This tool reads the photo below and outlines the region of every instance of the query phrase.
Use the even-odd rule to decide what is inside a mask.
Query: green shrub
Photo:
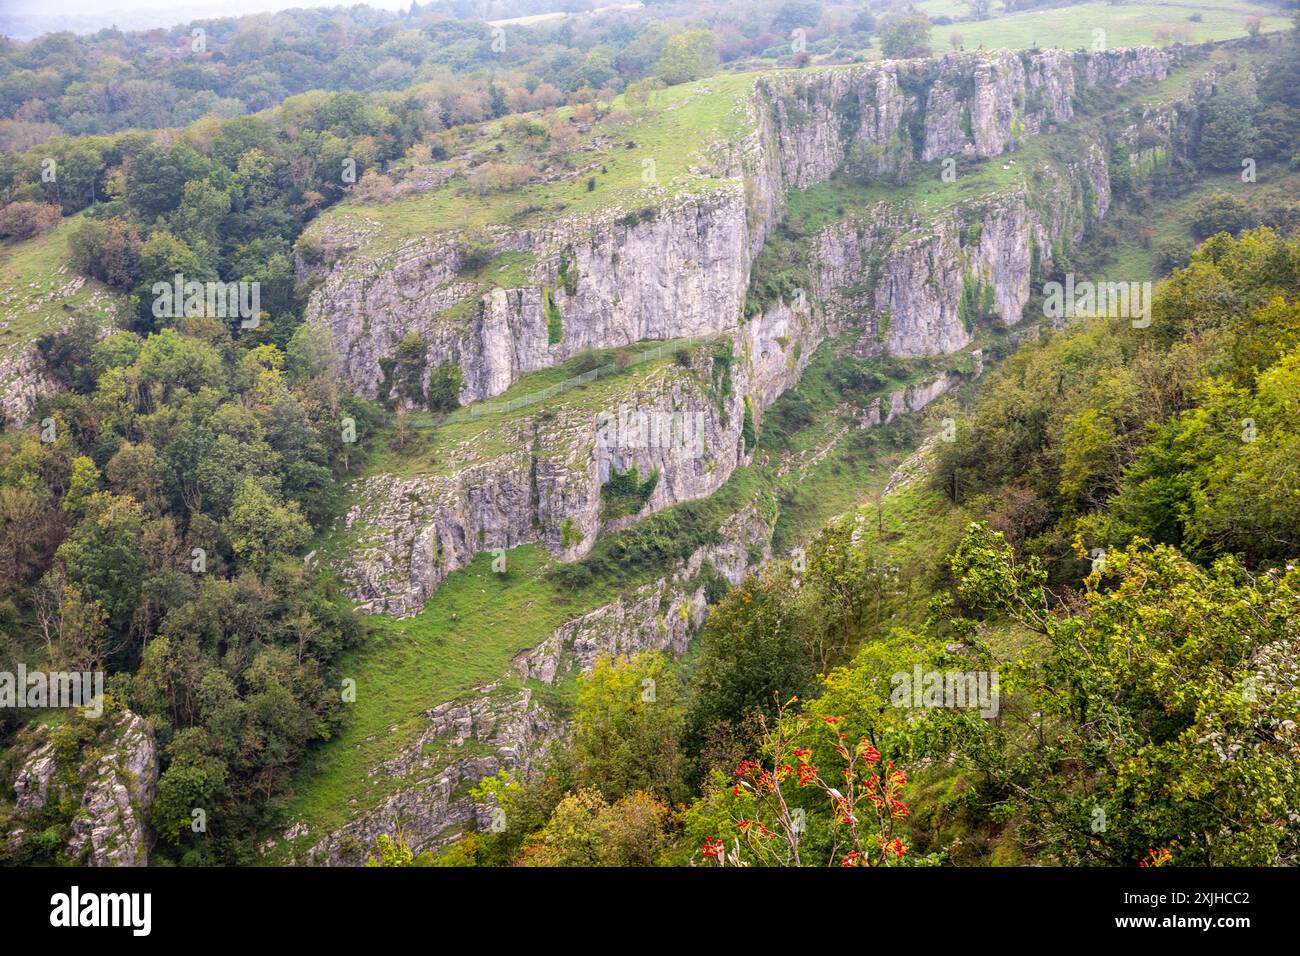
[[[459,394],[463,380],[463,371],[457,363],[445,360],[431,374],[427,397],[428,408],[435,412],[449,412],[459,407]]]
[[[636,514],[641,511],[657,485],[660,473],[654,468],[644,481],[640,480],[638,469],[635,464],[625,470],[612,469],[609,480],[601,489],[604,514],[606,518],[613,519]]]
[[[745,454],[749,454],[757,442],[756,431],[753,418],[751,400],[747,394],[744,401],[744,415],[742,423],[742,436]]]
[[[562,315],[558,306],[554,301],[549,287],[543,287],[543,300],[547,323],[547,330],[548,344],[552,345],[557,344],[561,341],[563,333]]]

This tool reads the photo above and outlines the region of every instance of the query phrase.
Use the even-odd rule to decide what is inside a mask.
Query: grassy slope
[[[378,255],[411,238],[446,231],[471,231],[490,225],[539,226],[563,216],[588,215],[616,208],[631,213],[661,203],[665,196],[709,190],[733,184],[735,180],[714,178],[700,168],[714,143],[735,142],[750,130],[744,102],[761,72],[720,75],[656,92],[645,113],[628,112],[623,96],[615,98],[611,115],[578,133],[569,149],[573,170],[541,169],[553,182],[536,182],[517,189],[481,192],[468,178],[483,163],[516,163],[537,158],[514,128],[518,122],[545,119],[533,113],[463,128],[456,133],[451,156],[432,168],[451,177],[447,185],[389,202],[346,202],[322,214],[316,227],[355,227],[367,234],[366,252]],[[1082,40],[1068,43],[1059,38],[1042,46],[1092,47],[1092,24],[1121,22],[1161,4],[1117,7],[1097,3],[1037,13],[1000,17],[979,23],[958,23],[969,51],[983,41],[971,38],[973,30],[1007,31],[1023,17],[1053,15],[1067,24],[1077,23]],[[955,183],[943,183],[938,176],[924,176],[904,192],[920,211],[933,210],[965,196],[1014,184],[1021,178],[1021,169],[1003,170],[1001,162],[988,162],[962,174]],[[523,285],[532,262],[527,256],[506,261],[504,256],[489,268],[500,273],[480,277],[498,286]],[[1210,30],[1219,23],[1205,6],[1206,23],[1187,25],[1208,28],[1201,41],[1243,34],[1248,5],[1240,4],[1242,12],[1236,27]],[[1146,32],[1107,34],[1108,47],[1153,42]],[[1029,47],[1033,39],[1016,39],[1012,30],[1004,42],[985,42],[985,46]],[[867,199],[902,199],[897,189],[883,184]],[[1285,19],[1265,19],[1265,29],[1283,28]],[[1128,92],[1134,104],[1150,93]],[[646,182],[647,164],[653,164],[653,182]],[[1167,96],[1177,95],[1177,85],[1170,81]],[[573,108],[562,108],[555,115],[572,116]],[[1035,148],[1032,142],[1026,145],[1025,161]]]
[[[368,777],[367,772],[398,753],[428,727],[424,712],[436,703],[462,698],[475,688],[503,677],[510,657],[541,642],[560,624],[613,598],[613,589],[594,587],[570,596],[549,585],[543,573],[552,562],[542,549],[526,545],[509,552],[507,574],[492,572],[492,555],[480,555],[471,565],[449,576],[418,617],[400,621],[385,617],[374,618],[375,631],[364,646],[344,659],[339,673],[356,681],[357,698],[341,734],[309,757],[298,773],[297,796],[289,806],[289,817],[309,821],[315,838],[318,830],[346,824],[353,806],[370,806],[408,780],[380,775]]]
[[[390,424],[376,435],[361,478],[387,474],[405,478],[446,476],[519,450],[514,436],[526,432],[530,419],[572,409],[588,409],[594,417],[600,409],[614,414],[629,390],[669,376],[691,374],[674,366],[677,349],[700,347],[701,339],[660,342],[650,349],[597,349],[557,366],[524,375],[503,394],[442,416],[420,410],[409,414],[411,433],[404,448],[396,445],[396,428]],[[357,522],[349,528],[338,527],[319,536],[313,546],[328,564],[345,560],[351,550],[363,544],[369,529]],[[594,369],[599,373],[593,381],[581,381],[577,376]],[[536,448],[536,455],[559,454],[562,448]],[[548,389],[561,388],[557,394],[542,398]],[[628,358],[624,366],[617,363],[620,356]],[[512,409],[508,404],[526,402]]]
[[[1300,174],[1276,163],[1260,166],[1257,183],[1243,183],[1236,172],[1207,175],[1178,197],[1159,200],[1159,216],[1118,207],[1080,249],[1074,267],[1080,278],[1137,281],[1154,278],[1154,250],[1161,240],[1175,238],[1195,242],[1190,223],[1196,202],[1213,192],[1228,192],[1257,207],[1270,191],[1277,197],[1293,196],[1300,185]],[[885,552],[884,561],[899,566],[903,592],[888,603],[884,625],[918,626],[944,556],[956,542],[963,526],[972,516],[921,480],[885,499],[885,540],[874,545]],[[1013,830],[983,822],[974,828],[953,805],[972,781],[966,774],[941,766],[928,766],[911,775],[912,806],[918,829],[913,832],[922,851],[958,842],[954,862],[966,865],[1023,865],[1028,863]],[[980,635],[1000,659],[1010,660],[1025,654],[1035,657],[1043,652],[1041,637],[1007,622],[988,622]],[[871,546],[876,519],[874,506],[861,509],[868,532],[865,544]],[[1163,88],[1185,83],[1189,76],[1173,77]],[[1003,699],[1004,713],[1016,706],[1014,699]],[[1032,732],[1033,720],[1024,722],[1024,733]],[[1141,97],[1149,105],[1156,93]]]
[[[409,418],[418,435],[407,449],[399,450],[392,445],[393,429],[377,437],[376,449],[368,463],[367,474],[395,474],[403,477],[446,474],[515,450],[507,426],[517,425],[543,413],[579,409],[616,411],[620,398],[630,389],[661,376],[674,362],[673,351],[696,340],[672,340],[650,349],[609,349],[592,351],[563,364],[521,376],[505,393],[438,418],[427,412],[413,412]],[[603,372],[590,382],[580,382],[577,377],[594,368]],[[615,364],[618,353],[625,353],[632,361],[622,367]],[[510,409],[509,404],[536,398],[534,402]],[[558,393],[542,400],[541,393],[559,387]]]
[[[39,336],[62,326],[75,314],[88,314],[109,321],[114,313],[116,298],[97,282],[88,279],[76,289],[79,276],[69,263],[68,239],[81,220],[79,216],[62,220],[54,229],[44,235],[18,243],[0,243],[0,361],[28,346]]]
[[[861,542],[875,566],[891,569],[895,574],[866,608],[864,641],[886,637],[894,628],[923,629],[930,599],[946,588],[945,560],[975,516],[964,507],[955,506],[931,482],[932,453],[924,448],[907,461],[906,471],[911,476],[878,502],[870,502],[854,510],[853,515],[860,518]],[[960,797],[975,781],[969,773],[938,763],[911,767],[909,788],[913,841],[921,854],[945,847],[956,847],[950,861],[960,865],[1022,865],[1027,863],[1013,829],[983,821],[974,824],[961,809]],[[988,621],[981,630],[981,638],[999,660],[1011,661],[1026,655],[1037,657],[1043,652],[1042,637],[1007,621]],[[960,397],[963,405],[974,399],[975,389],[967,388]],[[1015,700],[1003,696],[1003,712],[1015,706]]]
[[[563,216],[590,214],[616,206],[635,211],[656,201],[653,193],[647,192],[646,161],[653,161],[653,184],[675,193],[702,191],[731,183],[689,170],[704,159],[707,147],[716,140],[733,141],[748,130],[743,101],[758,74],[721,75],[657,92],[645,116],[625,112],[622,96],[614,101],[615,114],[578,135],[569,151],[577,169],[553,182],[537,182],[516,190],[481,194],[461,176],[447,186],[388,203],[348,203],[325,214],[320,221],[345,224],[353,217],[381,224],[368,248],[382,250],[413,236],[499,224],[516,226],[541,225]],[[458,153],[438,166],[459,170],[463,153],[480,152],[484,160],[507,163],[525,158],[528,152],[510,132],[510,121],[503,120],[463,129],[457,143]],[[571,107],[556,111],[561,118],[572,114]],[[596,187],[589,191],[586,181],[594,175]]]
[[[1093,49],[1096,29],[1104,30],[1104,43],[1107,48],[1141,45],[1162,45],[1170,41],[1161,38],[1161,30],[1174,30],[1173,38],[1189,44],[1245,36],[1247,16],[1261,16],[1263,31],[1268,32],[1289,28],[1289,20],[1274,7],[1238,0],[1181,0],[1177,2],[1112,3],[1098,2],[997,15],[983,21],[963,21],[933,28],[932,41],[936,53],[950,48],[950,34],[959,33],[967,51],[978,47],[1026,49],[1036,45],[1043,48]],[[916,5],[930,17],[946,16],[953,18],[969,15],[969,7],[954,0],[922,0]],[[1188,20],[1194,14],[1201,15],[1201,23]]]
[[[935,168],[919,167],[914,181],[906,186],[895,186],[882,181],[864,185],[841,179],[831,179],[791,194],[788,207],[791,217],[802,222],[806,231],[813,231],[841,218],[846,208],[862,208],[885,202],[896,208],[908,206],[924,220],[957,203],[979,198],[1019,184],[1025,179],[1028,167],[1042,156],[1041,146],[1031,141],[1012,156],[1015,164],[1008,164],[1006,158],[964,161],[955,180],[945,181],[939,176],[939,163],[927,164]]]
[[[1032,187],[1038,182],[1035,169],[1070,158],[1078,147],[1077,131],[1082,124],[1102,122],[1099,118],[1080,115],[1052,131],[1028,138],[1022,147],[1011,153],[983,160],[961,159],[955,180],[943,180],[940,161],[916,165],[911,183],[901,187],[882,179],[865,184],[835,177],[803,190],[793,191],[789,198],[789,217],[801,224],[803,233],[810,233],[844,217],[846,211],[862,210],[882,203],[914,213],[922,225],[956,204],[975,201],[1008,190]],[[1116,114],[1125,107],[1149,108],[1181,99],[1190,92],[1193,81],[1218,64],[1230,60],[1245,63],[1259,55],[1240,51],[1217,50],[1171,71],[1166,80],[1155,84],[1135,84],[1107,93],[1107,111]]]

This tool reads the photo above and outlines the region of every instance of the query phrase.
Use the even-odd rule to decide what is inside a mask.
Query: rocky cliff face
[[[42,725],[30,732],[27,753],[14,782],[16,823],[9,831],[9,850],[17,852],[28,838],[26,828],[41,821],[48,825],[47,811],[62,815],[64,806],[76,807],[66,825],[69,835],[63,855],[69,863],[93,866],[147,866],[151,836],[145,819],[157,795],[159,767],[153,730],[143,719],[127,710],[95,719],[76,717],[73,722],[83,722],[95,731],[75,753],[75,764],[59,758],[64,749],[57,746],[49,729]]]
[[[300,847],[298,861],[318,865],[357,865],[364,862],[379,835],[399,833],[414,852],[438,851],[469,831],[493,827],[492,808],[475,802],[470,787],[503,769],[522,776],[539,763],[548,748],[568,733],[570,728],[518,680],[530,680],[554,686],[591,669],[599,657],[658,652],[679,658],[687,649],[708,613],[701,571],[714,570],[734,586],[772,559],[771,528],[754,500],[723,522],[717,542],[702,547],[665,576],[561,625],[545,641],[516,655],[504,680],[476,689],[468,698],[439,705],[427,711],[428,727],[414,742],[367,774],[378,788],[391,783],[392,791],[343,827],[321,835],[295,823],[281,837]],[[919,410],[969,379],[949,372],[898,391],[868,409],[857,427],[869,428]],[[280,841],[271,839],[262,849],[267,853]]]
[[[703,620],[705,605],[702,589],[686,595],[665,579],[641,588],[631,599],[620,599],[561,626],[541,645],[517,655],[511,665],[521,677],[555,685],[564,676],[589,670],[600,656],[630,656],[647,651],[666,652],[677,658],[687,650],[693,629]]]
[[[913,64],[892,64],[813,73],[778,74],[760,79],[755,90],[758,109],[765,110],[770,120],[764,130],[780,172],[780,184],[789,189],[805,189],[825,180],[844,163],[855,142],[883,149],[874,155],[873,172],[885,171],[911,158],[909,146],[885,149],[897,139],[909,105],[915,108],[899,85],[899,65],[909,77],[913,69],[926,70],[923,60]]]
[[[1052,265],[1053,236],[1078,239],[1090,218],[1103,216],[1109,207],[1110,193],[1105,150],[1100,142],[1081,139],[1076,160],[1057,170],[1043,170],[1044,181],[1035,193],[1026,188],[1009,189],[969,203],[960,202],[927,217],[914,209],[899,210],[882,203],[866,215],[849,217],[824,229],[813,238],[814,297],[823,305],[828,329],[862,327],[894,355],[949,354],[969,345],[974,329],[973,304],[988,308],[1004,325],[1018,324],[1031,294],[1032,273]],[[1088,183],[1087,200],[1079,184]]]
[[[403,781],[377,805],[343,827],[315,839],[301,861],[315,865],[362,865],[372,852],[379,835],[400,833],[415,853],[443,847],[463,833],[475,829],[488,829],[492,824],[489,808],[477,806],[467,791],[504,768],[523,774],[564,727],[533,699],[532,691],[493,684],[476,689],[472,698],[438,705],[427,712],[428,726],[414,743],[368,773],[378,787],[389,781]],[[302,825],[295,825],[282,834],[287,841],[310,835]],[[277,842],[273,840],[262,848],[264,853]]]
[[[644,206],[633,214],[621,207],[532,229],[490,228],[493,250],[528,255],[523,284],[482,292],[467,277],[456,231],[416,238],[380,258],[368,253],[365,228],[319,225],[314,240],[331,253],[322,263],[299,262],[300,274],[321,279],[309,302],[308,320],[330,330],[354,387],[371,396],[381,391],[384,362],[413,331],[425,344],[428,370],[452,361],[463,370],[462,403],[500,394],[521,374],[554,365],[588,349],[731,331],[739,326],[752,263],[772,225],[784,214],[786,192],[820,183],[846,164],[872,174],[946,156],[996,156],[1013,149],[1047,124],[1069,120],[1082,85],[1113,85],[1163,78],[1179,53],[1145,48],[1095,53],[995,52],[762,77],[745,102],[753,130],[734,144],[710,151],[718,187],[675,197],[659,186],[644,189]],[[942,351],[944,337],[906,331],[907,324],[933,322],[930,302],[898,300],[893,315],[901,345],[913,339]]]
[[[97,283],[75,274],[67,263],[55,258],[56,265],[14,273],[8,269],[23,244],[9,250],[10,262],[0,261],[0,423],[11,427],[25,424],[37,402],[58,391],[58,385],[47,376],[35,344],[39,336],[65,330],[75,315],[95,319],[103,335],[109,334],[126,312],[124,303]],[[57,237],[65,238],[73,220],[65,220],[58,228]],[[52,237],[27,242],[55,241]]]
[[[771,113],[774,145],[786,188],[806,188],[826,179],[848,159],[866,164],[866,172],[888,172],[911,160],[923,161],[960,156],[994,157],[1009,151],[1047,126],[1069,120],[1074,114],[1074,100],[1085,88],[1164,79],[1182,55],[1178,50],[1138,49],[1072,53],[1060,50],[951,53],[937,60],[897,61],[832,70],[782,73],[760,79],[755,92]]]
[[[757,421],[761,421],[762,413],[785,391],[796,384],[819,344],[824,340],[830,329],[823,311],[807,301],[801,304],[778,301],[744,324],[738,334],[738,352],[744,372],[745,391],[751,397],[751,410]]]
[[[468,563],[477,553],[538,542],[563,559],[576,559],[589,552],[601,530],[680,502],[705,497],[717,489],[746,456],[741,434],[748,375],[730,375],[725,383],[713,367],[718,348],[731,355],[731,343],[725,340],[711,346],[682,347],[672,360],[657,360],[613,376],[603,399],[580,388],[511,418],[483,417],[481,429],[462,443],[440,450],[439,457],[454,464],[442,473],[405,478],[385,473],[360,482],[345,525],[357,538],[344,574],[366,609],[401,615],[417,611],[446,575]],[[615,473],[634,474],[642,492],[634,500],[608,502],[602,492]]]
[[[1055,237],[1075,237],[1110,205],[1107,150],[1097,137],[1081,137],[1070,158],[1030,182],[957,200],[940,209],[894,202],[849,210],[808,237],[809,289],[743,317],[746,291],[764,240],[784,214],[788,189],[814,186],[848,163],[887,172],[906,162],[954,155],[1001,156],[1009,170],[1023,138],[1072,117],[1081,83],[1122,83],[1164,76],[1174,55],[1156,51],[1085,56],[1049,51],[779,75],[759,82],[749,103],[754,131],[713,156],[722,176],[736,181],[706,194],[666,201],[650,219],[631,223],[620,215],[496,235],[497,248],[532,251],[528,284],[481,296],[472,321],[455,330],[433,307],[460,295],[456,245],[420,239],[403,252],[400,279],[377,267],[359,287],[347,276],[347,255],[327,274],[313,302],[313,320],[330,326],[367,382],[377,382],[385,352],[412,328],[383,312],[386,295],[427,303],[420,332],[431,345],[430,365],[453,357],[466,371],[462,401],[499,394],[521,375],[593,347],[721,331],[731,388],[724,394],[706,351],[655,376],[626,380],[614,405],[682,409],[709,403],[706,459],[650,453],[603,455],[593,406],[548,402],[545,412],[493,424],[501,444],[482,456],[467,444],[442,454],[459,465],[435,476],[370,478],[347,521],[359,535],[348,575],[369,609],[401,614],[417,609],[447,573],[483,550],[537,540],[562,559],[581,556],[600,533],[637,518],[606,519],[600,493],[614,469],[658,470],[659,482],[637,515],[714,491],[745,458],[740,431],[746,399],[755,419],[798,379],[817,346],[830,335],[857,329],[859,354],[949,354],[969,344],[975,321],[1019,322],[1035,269],[1049,266]],[[311,862],[360,863],[378,835],[400,830],[415,851],[443,847],[468,829],[491,826],[487,808],[475,805],[468,787],[501,769],[525,769],[568,728],[519,682],[559,684],[608,654],[682,653],[707,612],[699,575],[706,563],[735,585],[771,555],[771,530],[753,502],[726,522],[720,540],[644,587],[564,624],[538,645],[516,656],[500,682],[428,711],[429,726],[418,742],[370,774],[392,790],[338,832],[309,834],[297,826],[284,834]],[[866,409],[856,427],[871,428],[923,408],[967,379],[944,373],[896,392]],[[547,335],[548,301],[562,314],[563,336],[555,343]],[[693,291],[685,297],[660,287],[680,281]],[[971,301],[989,314],[969,315]]]
[[[9,423],[24,423],[39,400],[57,392],[57,386],[44,373],[40,357],[35,348],[27,348],[18,351],[3,363],[3,379],[0,383],[0,420]]]
[[[331,271],[309,301],[307,319],[330,330],[351,383],[364,394],[377,395],[383,379],[382,360],[395,354],[397,344],[413,332],[426,343],[429,370],[450,361],[462,368],[462,403],[499,395],[523,374],[559,364],[585,351],[634,343],[714,334],[725,328],[717,317],[738,315],[748,281],[749,250],[744,195],[738,184],[699,195],[686,196],[656,208],[652,219],[629,224],[617,208],[595,219],[562,222],[552,228],[519,232],[498,229],[493,238],[497,253],[526,249],[535,259],[526,286],[495,289],[448,313],[477,287],[461,278],[463,255],[456,237],[438,236],[406,243],[390,260],[369,260],[362,250],[345,258],[346,267]],[[333,248],[340,249],[357,237],[337,236]]]

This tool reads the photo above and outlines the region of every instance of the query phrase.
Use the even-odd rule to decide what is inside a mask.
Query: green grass
[[[582,164],[569,175],[552,182],[535,182],[514,190],[480,193],[464,173],[464,152],[477,152],[484,161],[510,163],[530,158],[531,153],[511,135],[508,119],[465,129],[457,145],[463,151],[436,166],[456,173],[447,186],[389,203],[346,202],[323,215],[319,222],[338,224],[357,218],[380,223],[367,248],[371,251],[390,249],[407,238],[448,230],[463,230],[503,224],[514,226],[542,225],[559,216],[593,214],[618,206],[630,211],[661,204],[662,198],[647,191],[646,161],[653,163],[654,184],[674,194],[714,189],[735,182],[690,171],[705,159],[707,148],[715,141],[736,142],[749,128],[742,104],[758,74],[723,75],[659,91],[643,116],[624,109],[623,97],[614,99],[614,112],[580,135],[567,152]],[[588,191],[587,180],[594,175],[597,188]],[[562,118],[572,114],[572,108],[557,111]]]
[[[882,176],[864,182],[836,176],[803,190],[793,190],[788,197],[789,223],[805,236],[853,214],[874,213],[874,207],[881,204],[912,213],[923,227],[958,204],[974,203],[1005,191],[1034,187],[1043,171],[1058,169],[1078,151],[1079,132],[1127,112],[1175,102],[1188,96],[1194,80],[1224,61],[1248,62],[1256,58],[1248,52],[1218,50],[1175,69],[1163,82],[1132,85],[1107,92],[1096,116],[1084,111],[1062,125],[1026,139],[1022,146],[1010,153],[985,159],[959,158],[956,178],[946,182],[941,175],[941,161],[912,165],[909,183],[899,185]]]
[[[509,573],[502,577],[491,572],[492,555],[479,555],[470,565],[448,576],[418,616],[403,620],[375,616],[373,636],[344,659],[338,672],[357,681],[357,700],[340,735],[316,750],[300,768],[284,819],[305,821],[312,830],[300,842],[307,846],[397,789],[419,782],[366,773],[413,742],[427,726],[426,710],[437,703],[462,698],[477,687],[506,677],[505,686],[521,686],[506,676],[509,660],[519,651],[538,645],[559,625],[671,570],[663,566],[626,567],[620,576],[599,577],[570,592],[547,573],[557,566],[540,547],[529,545],[507,552]],[[832,441],[845,422],[832,412],[796,436],[796,452],[812,450],[818,442],[831,443],[831,451],[816,464],[781,474],[789,456],[760,448],[753,465],[737,470],[714,496],[669,508],[599,542],[586,561],[604,562],[618,543],[658,527],[668,527],[684,513],[712,529],[753,501],[779,524],[782,540],[792,545],[806,540],[829,518],[863,504],[888,478],[893,466],[910,449],[903,433],[896,446],[884,443],[865,452],[843,440]],[[827,342],[811,364],[800,390],[834,406],[824,373],[837,345]],[[572,701],[572,680],[553,688],[538,688],[558,707]],[[786,500],[778,517],[772,503],[797,487],[799,498]],[[879,389],[883,395],[912,376],[898,376]],[[279,859],[284,848],[267,859]]]
[[[523,140],[512,124],[539,119],[534,116],[514,117],[462,129],[453,138],[451,157],[434,166],[450,177],[446,186],[391,202],[344,202],[320,216],[318,228],[353,227],[366,232],[365,255],[381,257],[409,238],[447,231],[476,233],[490,226],[532,227],[566,217],[600,214],[619,209],[626,217],[651,216],[673,195],[738,185],[738,180],[715,178],[701,168],[715,144],[735,143],[751,129],[745,102],[761,72],[721,75],[656,92],[647,111],[629,113],[622,97],[614,99],[613,111],[580,134],[567,153],[580,161],[552,182],[537,182],[498,192],[479,190],[470,179],[483,163],[512,163],[537,158],[537,148]],[[838,217],[846,206],[868,208],[879,203],[908,204],[925,224],[950,205],[1023,184],[1028,167],[1041,157],[1043,145],[1030,138],[1009,163],[1002,157],[982,162],[963,160],[956,181],[944,182],[937,163],[916,166],[906,187],[884,180],[865,185],[832,180],[790,196],[791,216],[814,229]],[[470,318],[480,296],[493,287],[520,287],[530,284],[535,261],[529,254],[505,253],[478,273],[478,290],[448,312]],[[1148,106],[1182,96],[1204,67],[1193,62],[1160,84],[1136,84],[1110,96],[1115,103]],[[1098,3],[1058,11],[1068,21],[1118,9]],[[964,26],[990,28],[1016,20],[1019,15]],[[648,166],[654,170],[653,187],[644,178]],[[562,333],[560,322],[553,322],[552,337]],[[565,108],[556,114],[567,118],[574,111]],[[548,178],[558,171],[546,166]]]
[[[503,252],[494,257],[478,277],[482,291],[488,291],[492,288],[514,288],[524,286],[529,282],[536,257],[531,250]],[[471,298],[477,303],[477,295]]]
[[[1170,71],[1165,80],[1154,84],[1131,84],[1121,89],[1122,103],[1132,109],[1135,115],[1138,110],[1170,103],[1188,97],[1191,93],[1196,82],[1211,68],[1215,68],[1228,64],[1236,68],[1245,68],[1270,60],[1275,54],[1266,49],[1230,49],[1214,48],[1203,55],[1192,58]]]
[[[62,327],[75,315],[84,314],[109,322],[121,304],[120,300],[99,283],[79,276],[69,263],[68,239],[82,220],[79,216],[62,220],[55,228],[45,234],[26,241],[0,243],[0,359],[27,347],[39,336]]]
[[[765,413],[759,431],[759,450],[750,469],[763,494],[777,503],[773,527],[774,549],[781,554],[810,540],[831,517],[851,511],[870,500],[887,481],[895,466],[912,451],[922,432],[919,417],[910,415],[893,423],[863,430],[858,427],[862,411],[895,391],[936,378],[951,361],[953,357],[861,360],[849,356],[854,336],[848,335],[825,341],[814,354],[797,385],[779,398]],[[878,376],[879,381],[860,390],[845,389],[833,372],[835,365],[855,367]],[[804,422],[797,409],[814,409],[811,421]]]
[[[367,773],[413,742],[427,726],[426,710],[435,703],[462,698],[481,685],[506,677],[503,687],[522,686],[506,676],[510,658],[520,651],[537,645],[562,623],[614,599],[617,594],[672,570],[666,567],[629,567],[624,575],[596,579],[572,592],[561,588],[547,573],[556,566],[540,547],[526,546],[508,552],[509,573],[502,577],[491,572],[491,555],[482,555],[446,579],[418,616],[403,620],[375,617],[375,635],[343,661],[339,673],[357,681],[357,700],[340,735],[316,750],[301,768],[284,819],[307,822],[311,832],[297,842],[309,845],[399,788],[420,782]],[[688,509],[692,520],[714,527],[752,502],[775,523],[779,539],[788,546],[806,542],[829,518],[863,506],[888,479],[893,467],[910,451],[913,434],[899,424],[872,429],[882,440],[863,448],[846,439],[854,431],[841,432],[848,419],[829,411],[810,427],[799,430],[791,444],[793,455],[760,448],[753,465],[737,470],[714,496],[662,511],[617,534],[600,539],[587,561],[607,561],[613,547],[646,529],[666,525]],[[831,360],[844,342],[824,342],[800,385],[775,403],[814,399],[831,409],[840,404],[826,375]],[[917,362],[868,395],[856,396],[864,402],[926,375],[925,362]],[[556,687],[534,688],[561,710],[571,705],[574,689],[571,678]],[[815,463],[786,472],[785,464],[817,449],[820,442],[831,449]],[[285,853],[283,847],[267,859],[274,862]],[[471,750],[448,751],[448,756],[471,754]],[[902,520],[902,509],[889,518]]]
[[[868,557],[868,567],[877,571],[869,584],[860,640],[867,642],[883,639],[898,628],[923,632],[929,612],[929,600],[946,588],[945,562],[974,516],[963,507],[953,505],[929,480],[934,453],[924,455],[914,479],[878,501],[870,501],[845,513],[850,521],[858,518],[859,540]],[[943,847],[957,847],[952,861],[960,865],[1015,865],[1024,861],[1013,831],[973,818],[963,809],[960,796],[976,782],[969,772],[941,763],[911,768],[910,802],[917,825],[912,835],[922,853]],[[993,620],[980,629],[980,637],[997,660],[1008,661],[1027,655],[1040,658],[1045,652],[1042,637],[1008,621]]]
[[[1022,49],[1033,48],[1094,49],[1095,30],[1103,30],[1106,48],[1146,45],[1166,45],[1176,39],[1188,44],[1246,36],[1245,22],[1248,16],[1261,16],[1265,33],[1289,28],[1289,19],[1274,7],[1237,0],[1189,0],[1185,2],[1156,2],[1115,4],[1096,2],[995,15],[986,20],[957,22],[933,28],[932,45],[936,54],[951,49],[950,36],[958,33],[966,50],[997,48]],[[922,0],[917,6],[929,16],[969,16],[969,8],[952,0]],[[1196,13],[1201,15],[1201,23],[1187,19]]]
[[[961,160],[955,180],[945,182],[940,174],[940,163],[915,164],[912,168],[913,178],[909,184],[900,186],[883,179],[862,183],[843,178],[833,178],[803,190],[793,191],[789,198],[789,213],[792,221],[805,231],[814,231],[842,218],[848,212],[865,212],[879,204],[886,204],[896,209],[909,207],[926,223],[958,203],[978,199],[1024,183],[1030,166],[1042,157],[1041,145],[1031,139],[1022,149],[1006,156],[983,160]]]
[[[308,844],[347,822],[353,809],[374,806],[381,798],[412,781],[368,772],[413,743],[429,724],[424,712],[437,703],[461,699],[478,687],[505,677],[510,659],[518,652],[539,644],[564,622],[615,598],[614,590],[598,584],[573,595],[557,590],[544,574],[552,562],[542,548],[529,545],[508,551],[506,575],[493,573],[491,554],[480,555],[468,566],[448,576],[418,616],[403,620],[380,616],[371,619],[375,630],[363,646],[344,657],[338,673],[356,681],[357,698],[339,735],[313,752],[300,767],[286,811],[289,819],[306,821],[312,830]]]
[[[390,426],[378,435],[365,474],[393,474],[403,477],[448,474],[519,450],[519,441],[528,424],[540,414],[549,417],[574,411],[614,411],[632,390],[642,389],[669,375],[690,373],[676,365],[674,354],[678,349],[700,347],[701,341],[683,339],[619,349],[591,350],[565,363],[522,376],[502,395],[465,406],[443,417],[420,411],[409,413],[414,435],[408,448],[400,449],[395,446],[395,429]],[[580,376],[593,371],[599,373],[590,381],[581,381]]]
[[[923,468],[920,477],[877,502],[870,502],[855,511],[854,516],[861,516],[862,540],[880,565],[897,569],[897,578],[886,591],[878,608],[873,608],[873,623],[881,633],[894,626],[921,627],[924,623],[936,575],[947,556],[959,542],[969,517],[964,509],[954,506],[943,493],[931,485],[928,472]]]

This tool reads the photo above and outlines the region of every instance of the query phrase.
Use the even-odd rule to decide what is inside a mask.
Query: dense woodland
[[[856,4],[807,0],[766,0],[761,3],[701,5],[678,2],[648,4],[648,8],[594,18],[511,26],[499,36],[478,15],[479,3],[415,3],[404,15],[368,8],[302,9],[276,14],[198,22],[166,30],[126,33],[110,29],[88,36],[57,32],[27,44],[0,39],[0,149],[20,151],[59,134],[80,135],[183,126],[205,117],[231,118],[262,111],[307,91],[402,92],[429,114],[435,129],[620,92],[628,83],[661,75],[666,47],[675,35],[705,28],[714,38],[716,62],[738,64],[754,58],[791,61],[790,31],[803,28],[813,53],[843,47],[847,55],[870,45],[876,17]],[[194,30],[203,30],[203,50],[194,50]],[[502,15],[521,16],[534,12],[521,3],[521,13],[503,9]]]

